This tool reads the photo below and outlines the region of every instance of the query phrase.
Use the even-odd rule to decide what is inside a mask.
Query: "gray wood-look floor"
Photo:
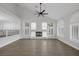
[[[74,49],[74,48],[71,47],[63,43],[56,39],[50,40],[41,40],[43,39],[39,40],[29,40],[23,39],[25,40],[20,39],[22,40],[18,40],[2,48],[0,48],[0,55],[3,56],[79,56],[79,51]]]

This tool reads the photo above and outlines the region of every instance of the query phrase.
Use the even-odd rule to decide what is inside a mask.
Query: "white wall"
[[[20,19],[15,15],[9,11],[4,8],[0,7],[0,30],[14,30],[12,29],[17,30],[17,29],[20,30]],[[20,39],[20,34],[18,34],[16,35],[8,36],[4,37],[0,37],[0,48],[15,41],[19,39]],[[7,32],[6,31],[6,33],[7,33]]]
[[[58,21],[59,26],[56,26],[61,28],[61,24],[60,21],[64,23],[64,25],[62,24],[64,27],[63,26],[64,30],[64,32],[63,30],[64,35],[61,35],[57,34],[59,40],[62,41],[67,44],[79,50],[79,41],[75,41],[77,40],[73,41],[73,39],[70,39],[71,36],[70,35],[71,33],[70,26],[72,23],[76,23],[74,24],[78,23],[79,20],[79,13],[78,12],[74,12],[76,13],[72,13],[71,15],[68,15],[62,19]],[[73,14],[78,13],[76,16],[78,16],[78,17],[75,18],[74,16],[76,15]],[[63,22],[63,20],[64,20],[64,21]],[[61,32],[62,32],[62,31],[61,30]],[[60,34],[61,34],[61,33],[60,32]],[[79,40],[79,39],[78,38],[78,40]]]
[[[21,28],[22,26],[21,32],[22,30],[22,35],[20,36],[24,37],[25,36],[24,31],[25,27],[24,29],[24,24],[27,23],[29,23],[31,25],[32,22],[35,22],[37,24],[37,28],[36,31],[43,31],[42,28],[42,23],[44,22],[49,23],[53,23],[53,29],[54,27],[53,31],[54,30],[53,32],[54,36],[52,36],[52,38],[57,36],[57,30],[56,32],[57,28],[56,25],[57,27],[56,23],[57,25],[57,21],[46,16],[44,17],[36,17],[38,16],[34,17],[30,19],[28,17],[28,22],[27,19],[26,19],[22,21],[22,25]]]

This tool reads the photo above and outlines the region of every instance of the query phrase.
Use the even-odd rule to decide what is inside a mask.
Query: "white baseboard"
[[[58,39],[59,40],[68,45],[76,49],[77,50],[79,50],[79,43],[74,42],[69,39],[66,39],[62,37],[57,37]]]
[[[0,38],[0,48],[1,48],[15,41],[20,39],[20,36],[18,35],[14,35],[12,36],[11,36]]]

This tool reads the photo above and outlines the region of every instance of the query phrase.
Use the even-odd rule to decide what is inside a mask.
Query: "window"
[[[19,34],[19,30],[20,28],[19,24],[13,23],[4,23],[0,25],[0,37],[3,37],[15,35]]]
[[[47,30],[47,23],[45,22],[42,23],[42,28],[43,30]]]
[[[35,37],[36,33],[35,35],[35,32],[31,32],[31,37]]]
[[[63,37],[64,37],[64,21],[60,20],[59,22],[58,20],[57,27],[57,35]]]
[[[26,28],[25,31],[25,35],[29,35],[29,28]]]
[[[3,29],[3,24],[0,24],[0,39],[2,37],[6,37],[6,30]]]
[[[43,37],[47,37],[47,32],[44,31],[43,33]]]
[[[37,23],[33,22],[31,24],[31,30],[36,30],[36,24]]]
[[[50,28],[49,31],[49,35],[52,36],[53,36],[53,28]]]
[[[73,25],[72,28],[72,39],[78,39],[79,33],[79,29],[78,25]]]
[[[29,22],[25,22],[25,29],[24,27],[25,31],[25,36],[29,36],[30,34],[30,26]]]

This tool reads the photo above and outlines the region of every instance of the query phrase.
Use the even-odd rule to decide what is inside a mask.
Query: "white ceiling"
[[[52,18],[53,19],[60,19],[65,16],[68,15],[68,14],[73,12],[79,9],[79,4],[77,3],[45,3],[42,5],[42,9],[46,9],[46,12],[48,12],[48,17]],[[20,3],[22,4],[18,4],[25,7],[26,9],[26,7],[34,11],[39,10],[39,3]]]
[[[46,12],[48,12],[48,15],[47,16],[53,19],[57,19],[58,20],[71,13],[77,10],[78,12],[79,7],[79,3],[45,3],[42,5],[42,9],[46,9]],[[11,4],[7,3],[2,3],[1,5],[0,3],[0,7],[2,7],[14,14],[16,14],[16,15],[25,19],[27,19],[33,17],[34,14],[36,13],[34,12],[38,10],[39,12],[39,3],[13,3],[15,4],[9,3]],[[0,8],[0,10],[1,10],[1,9]],[[5,11],[5,13],[6,13],[6,12]]]

